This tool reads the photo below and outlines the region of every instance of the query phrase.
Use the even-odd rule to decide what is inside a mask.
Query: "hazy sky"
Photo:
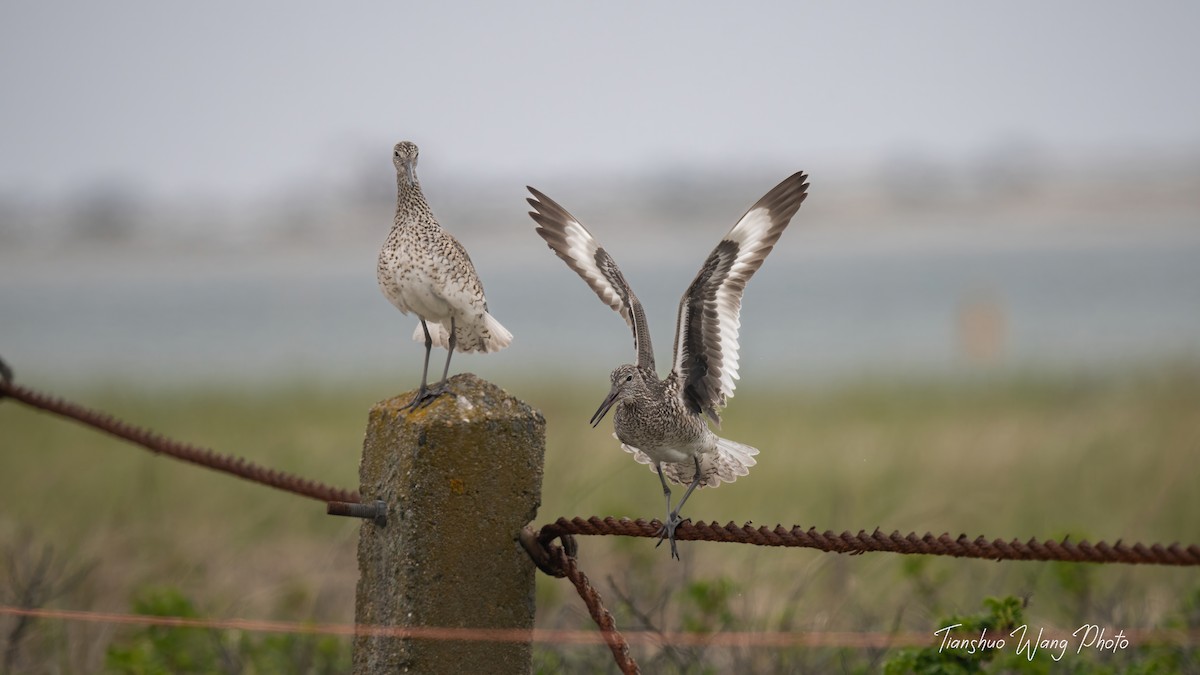
[[[784,169],[863,165],[909,155],[960,158],[1033,142],[1056,154],[1200,151],[1200,2],[1065,2],[958,3],[502,2],[453,3],[207,2],[106,2],[8,2],[0,5],[0,192],[48,193],[105,181],[125,182],[167,196],[199,194],[244,195],[363,170],[362,158],[377,151],[385,173],[392,142],[410,138],[423,147],[422,167],[540,183],[559,171],[643,172],[662,166],[693,165],[707,169],[768,164]]]

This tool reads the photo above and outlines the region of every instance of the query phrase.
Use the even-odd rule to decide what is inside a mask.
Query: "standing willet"
[[[467,252],[455,238],[440,227],[424,197],[416,173],[419,148],[406,140],[395,145],[393,159],[397,174],[398,196],[394,224],[380,252],[377,268],[377,277],[383,295],[404,314],[414,312],[421,320],[413,335],[415,341],[425,340],[425,355],[421,383],[416,395],[407,407],[413,408],[427,404],[445,391],[450,361],[455,349],[464,352],[495,352],[509,345],[513,335],[489,314],[482,285]],[[447,348],[448,354],[441,381],[432,388],[427,388],[427,374],[431,349],[434,344]]]
[[[800,171],[781,182],[748,210],[710,254],[679,303],[672,372],[663,381],[658,378],[643,308],[612,258],[578,219],[536,189],[528,188],[536,199],[528,199],[538,232],[553,251],[584,279],[600,299],[620,314],[632,328],[637,364],[620,366],[611,373],[611,390],[590,421],[595,427],[615,404],[614,435],[639,463],[648,464],[658,474],[666,500],[667,516],[659,536],[670,541],[672,557],[678,559],[674,532],[681,522],[680,509],[697,486],[716,486],[748,473],[758,449],[716,436],[707,425],[704,414],[720,425],[718,410],[732,396],[738,374],[738,340],[741,299],[746,283],[760,266],[806,197],[806,175]],[[668,480],[689,486],[673,510]]]

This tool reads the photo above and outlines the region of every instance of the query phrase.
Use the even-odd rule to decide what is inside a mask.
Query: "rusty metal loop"
[[[550,544],[544,544],[539,540],[531,527],[527,525],[519,532],[518,540],[538,569],[551,577],[562,578],[566,576],[565,570],[560,566],[558,557],[551,554],[550,547],[561,548]]]

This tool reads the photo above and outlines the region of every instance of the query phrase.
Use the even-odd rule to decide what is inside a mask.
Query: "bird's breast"
[[[412,312],[427,320],[449,319],[453,311],[448,296],[457,290],[454,284],[446,282],[448,274],[428,255],[424,255],[410,233],[399,230],[394,230],[381,251],[377,267],[377,279],[382,292],[392,304],[405,313]]]
[[[614,430],[619,440],[626,445],[638,448],[656,461],[673,462],[689,461],[693,455],[703,453],[715,446],[715,437],[700,418],[683,410],[681,406],[659,405],[623,401],[617,405],[614,416]]]

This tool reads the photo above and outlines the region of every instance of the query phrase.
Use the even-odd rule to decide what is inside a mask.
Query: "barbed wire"
[[[998,560],[1048,561],[1196,566],[1200,564],[1200,546],[1127,544],[1117,540],[1116,544],[1079,542],[1031,539],[1027,542],[988,540],[981,536],[971,540],[965,534],[953,539],[950,535],[884,533],[879,530],[837,533],[796,526],[791,528],[727,524],[700,521],[696,523],[685,522],[676,529],[676,540],[685,540],[736,543],[770,546],[811,548],[828,552],[859,554],[870,552],[884,552]],[[536,539],[544,545],[563,535],[599,535],[656,538],[661,530],[661,521],[593,516],[589,518],[562,518],[541,528]]]
[[[360,502],[358,492],[331,487],[323,483],[259,465],[242,458],[217,452],[213,450],[173,440],[148,429],[124,422],[109,414],[98,411],[15,384],[7,376],[0,379],[0,398],[7,397],[24,404],[80,423],[143,447],[155,453],[164,455],[298,495],[326,502]]]

